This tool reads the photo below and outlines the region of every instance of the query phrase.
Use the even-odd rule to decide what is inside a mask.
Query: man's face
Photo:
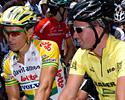
[[[74,35],[74,39],[75,37],[78,41],[80,45],[81,49],[91,49],[93,46],[95,42],[95,34],[90,25],[86,22],[74,21],[74,32],[75,30]]]
[[[7,41],[8,39],[8,44],[11,50],[14,51],[18,51],[24,46],[27,41],[27,36],[24,29],[19,27],[13,26],[14,27],[9,26],[5,26],[7,27],[4,27],[4,31],[8,37]]]

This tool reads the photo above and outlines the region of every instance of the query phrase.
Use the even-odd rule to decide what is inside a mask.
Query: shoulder
[[[11,56],[15,54],[11,51],[9,51],[4,57],[3,61],[5,61],[11,57]]]
[[[77,55],[82,55],[87,53],[87,51],[88,50],[79,48],[76,52]]]
[[[114,36],[110,35],[109,34],[108,45],[113,46],[116,48],[120,48],[118,47],[122,48],[125,48],[125,42],[121,40],[115,38]]]
[[[41,49],[47,51],[47,52],[52,51],[57,49],[58,51],[58,46],[56,42],[49,40],[34,40],[33,43],[36,47]]]
[[[50,19],[48,18],[42,18],[44,19],[40,20],[39,24],[41,24],[45,23],[50,22]]]
[[[8,54],[5,55],[2,63],[2,67],[5,69],[9,70],[9,69],[10,65],[9,67],[11,58],[14,54],[12,51],[9,51]]]
[[[50,20],[47,18],[42,19],[38,24],[37,24],[35,28],[35,32],[39,32],[38,31],[42,33],[43,30],[50,24]]]

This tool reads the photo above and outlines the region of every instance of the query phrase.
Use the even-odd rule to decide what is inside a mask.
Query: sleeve
[[[5,86],[11,86],[17,84],[18,84],[17,80],[14,78],[11,72],[10,67],[10,63],[9,59],[6,59],[6,56],[3,61],[2,68],[3,66],[3,73],[0,75],[4,77],[5,81]]]
[[[42,56],[42,68],[45,67],[51,66],[58,67],[59,63],[59,57],[60,51],[59,53],[59,48],[56,42],[52,41],[44,40],[43,39],[41,45],[40,43],[41,49],[41,51],[40,52]]]
[[[48,26],[50,22],[49,21],[47,18],[45,18],[41,20],[36,26],[32,37],[36,39],[42,39],[42,35],[40,35],[47,32],[45,31],[49,29]],[[46,29],[45,30],[45,28],[46,28]]]
[[[118,51],[121,51],[117,57],[117,65],[116,63],[118,73],[118,77],[125,76],[125,48],[124,51],[120,50]]]
[[[85,73],[85,63],[84,65],[85,60],[83,63],[83,56],[85,52],[85,50],[78,49],[75,54],[73,58],[70,66],[70,70],[69,74],[71,74],[84,75]]]

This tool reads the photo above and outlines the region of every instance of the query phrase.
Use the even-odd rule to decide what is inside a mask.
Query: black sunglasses
[[[78,32],[76,33],[80,33],[86,28],[91,28],[91,26],[85,26],[87,27],[80,26],[82,27],[74,27],[74,31]]]

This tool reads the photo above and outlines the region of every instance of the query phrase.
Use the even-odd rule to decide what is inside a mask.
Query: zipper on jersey
[[[101,69],[101,77],[103,77],[103,73],[102,64],[102,59],[100,59]]]

